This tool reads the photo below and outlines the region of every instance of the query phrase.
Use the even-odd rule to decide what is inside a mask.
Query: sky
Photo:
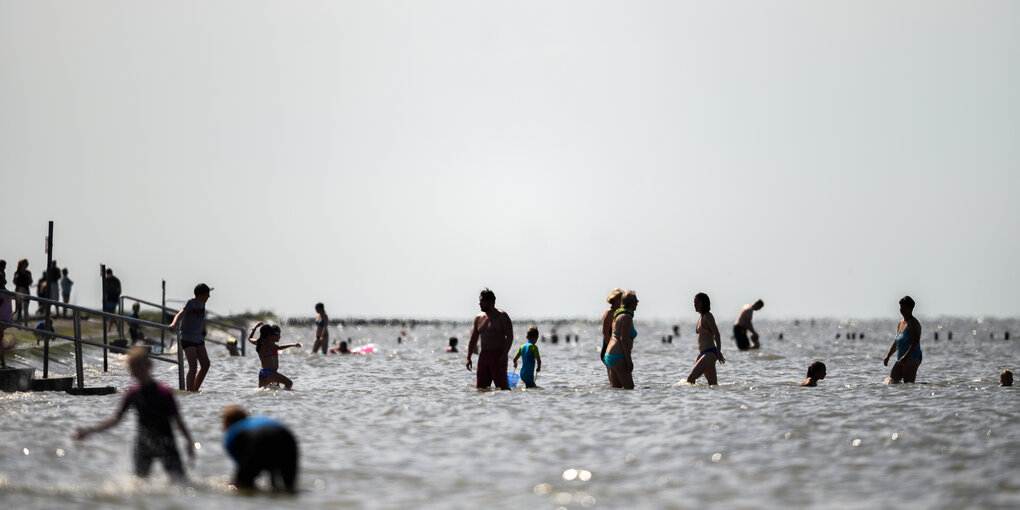
[[[489,286],[512,318],[598,318],[613,287],[636,289],[643,319],[693,320],[692,295],[708,292],[718,321],[733,320],[740,306],[761,297],[767,304],[757,317],[896,318],[901,295],[914,296],[920,316],[1017,316],[1020,309],[1020,202],[1020,1],[663,1],[372,1],[357,2],[177,1],[0,1],[0,257],[8,261],[8,280],[18,259],[27,257],[37,279],[44,264],[47,221],[55,221],[54,256],[75,282],[73,303],[96,307],[100,300],[99,264],[111,266],[129,295],[158,302],[164,278],[170,299],[187,298],[198,281],[215,287],[208,307],[222,313],[269,310],[285,315],[311,315],[320,300],[333,318],[353,316],[468,319],[476,313],[478,290]]]

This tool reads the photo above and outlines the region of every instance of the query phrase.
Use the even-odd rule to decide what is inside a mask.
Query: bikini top
[[[269,355],[264,356],[259,353],[259,358],[262,359],[273,357],[278,357],[278,353],[279,349],[274,348]],[[256,343],[256,352],[259,352],[262,346],[262,341],[260,338]]]
[[[319,321],[317,320],[313,323],[315,323],[315,325],[320,327],[324,325],[325,323],[325,321]]]
[[[622,314],[628,315],[633,319],[634,312],[624,307],[621,307],[614,312],[614,319]],[[637,335],[637,331],[632,325],[631,335],[632,341]],[[615,331],[612,335],[619,338],[619,334]]]

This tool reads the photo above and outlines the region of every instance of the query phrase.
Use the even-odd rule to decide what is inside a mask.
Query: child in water
[[[162,382],[155,381],[151,376],[151,363],[145,350],[140,347],[134,347],[129,350],[126,361],[130,373],[138,382],[125,393],[121,401],[120,407],[115,415],[93,427],[78,429],[72,437],[77,440],[84,439],[94,433],[106,430],[116,425],[130,407],[135,407],[138,412],[138,434],[135,445],[134,458],[135,474],[140,477],[147,477],[154,459],[159,458],[169,475],[178,483],[186,480],[182,464],[175,443],[171,423],[175,423],[187,440],[189,457],[193,462],[195,453],[193,440],[178,411],[172,390]]]
[[[348,347],[348,343],[345,341],[341,341],[338,347],[333,347],[335,348],[330,349],[330,353],[335,354],[352,354]]]
[[[278,372],[278,350],[294,347],[301,347],[302,343],[276,344],[280,339],[280,330],[278,326],[264,324],[260,321],[256,324],[251,333],[249,339],[253,336],[257,327],[259,331],[259,337],[255,342],[256,350],[262,365],[258,375],[258,384],[260,388],[273,384],[283,384],[286,389],[291,389],[293,382]]]
[[[520,347],[514,358],[513,363],[515,370],[519,359],[523,358],[520,377],[525,384],[527,388],[536,388],[534,377],[536,371],[540,372],[541,368],[541,358],[536,343],[539,337],[539,331],[535,326],[528,328],[526,337],[528,341]]]
[[[826,367],[824,363],[820,361],[814,361],[809,367],[807,373],[807,378],[799,385],[803,387],[813,387],[817,386],[817,381],[825,378],[826,372]]]
[[[1012,371],[1008,369],[1004,369],[1000,374],[1000,387],[1013,386],[1013,375]]]

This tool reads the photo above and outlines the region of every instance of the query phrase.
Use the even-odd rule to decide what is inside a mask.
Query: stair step
[[[90,396],[93,395],[106,395],[115,393],[118,390],[110,385],[105,387],[88,387],[80,389],[73,387],[65,391],[72,395]]]
[[[31,381],[30,388],[33,391],[67,391],[72,388],[74,379],[73,377],[50,377],[52,378],[40,379],[34,379]]]
[[[28,391],[31,387],[31,383],[34,377],[35,368],[2,368],[0,371],[0,390],[7,392]]]

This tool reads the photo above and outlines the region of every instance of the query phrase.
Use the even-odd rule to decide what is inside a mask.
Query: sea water
[[[604,367],[598,360],[599,326],[590,322],[556,322],[560,343],[538,342],[544,367],[533,390],[478,391],[464,361],[469,324],[333,328],[332,339],[351,338],[353,346],[375,343],[377,352],[367,355],[311,355],[312,327],[284,327],[283,343],[302,341],[304,348],[280,351],[280,371],[294,380],[294,391],[257,388],[258,357],[229,357],[221,346],[209,345],[213,365],[200,394],[176,394],[182,415],[200,447],[187,486],[172,486],[158,462],[149,481],[139,483],[130,473],[136,419],[131,412],[119,426],[76,443],[69,437],[76,426],[95,423],[113,414],[122,396],[75,396],[53,392],[0,394],[0,500],[5,508],[267,508],[568,508],[971,508],[1020,508],[1020,439],[1018,389],[997,387],[1001,368],[1017,369],[1018,340],[1003,340],[1003,333],[1020,334],[1020,320],[924,319],[923,356],[917,384],[883,385],[889,369],[881,364],[898,322],[894,318],[872,321],[815,320],[758,322],[763,344],[759,351],[738,352],[724,326],[725,364],[718,365],[719,387],[683,383],[698,354],[693,324],[685,321],[671,343],[662,343],[673,323],[640,322],[634,352],[636,390],[609,390]],[[297,436],[301,449],[299,491],[295,497],[236,495],[228,484],[234,466],[221,446],[220,408],[231,403],[281,419]],[[109,372],[102,372],[101,351],[86,347],[88,386],[130,384],[120,355],[112,355]],[[829,375],[815,388],[797,387],[814,359],[826,362]],[[156,361],[155,376],[176,387],[176,366]],[[50,365],[54,374],[73,375],[73,359],[65,352]],[[461,338],[461,353],[444,353],[449,336]],[[530,322],[517,321],[515,351]],[[14,364],[37,365],[39,360],[17,355]],[[538,322],[543,337],[555,324]],[[563,342],[567,333],[579,335],[580,342]]]

